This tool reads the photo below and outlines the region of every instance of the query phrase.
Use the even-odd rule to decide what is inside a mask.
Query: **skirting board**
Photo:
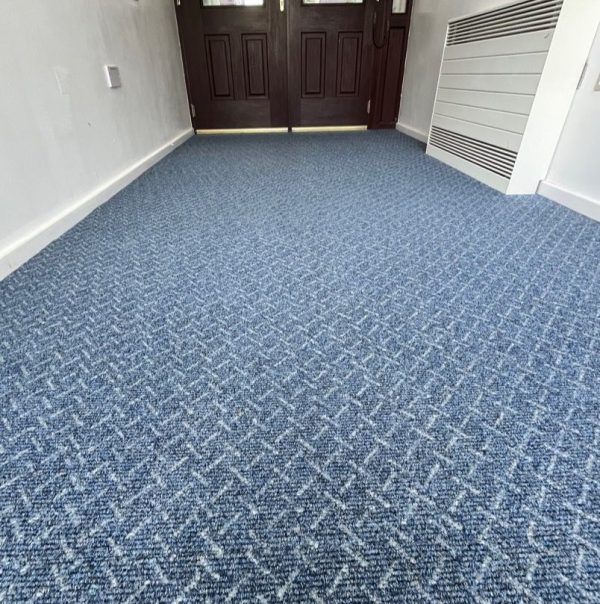
[[[428,139],[428,134],[411,126],[398,122],[396,125],[396,129],[401,132],[426,144]]]
[[[538,194],[567,207],[594,220],[600,222],[600,202],[564,189],[552,183],[543,180],[538,187]]]
[[[190,128],[177,136],[133,165],[113,179],[109,181],[69,207],[60,211],[57,215],[36,228],[30,233],[0,251],[0,281],[6,277],[38,253],[49,244],[58,238],[98,207],[107,201],[155,164],[192,136],[195,132]]]

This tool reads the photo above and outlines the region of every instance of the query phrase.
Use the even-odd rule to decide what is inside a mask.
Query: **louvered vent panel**
[[[513,151],[438,127],[433,126],[430,135],[429,144],[470,162],[505,178],[510,179],[516,161],[517,153]]]
[[[451,22],[448,29],[447,45],[450,46],[539,31],[555,28],[562,8],[563,0],[525,0],[525,1],[502,8]]]
[[[507,5],[452,20],[449,24],[431,125],[427,153],[501,191],[508,191],[514,179],[521,177],[519,154],[528,131],[529,120],[563,4],[563,0],[517,0]]]

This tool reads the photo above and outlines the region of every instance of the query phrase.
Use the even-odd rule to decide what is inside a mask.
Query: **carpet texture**
[[[0,601],[403,602],[592,602],[600,598],[600,225],[540,197],[507,198],[425,156],[421,145],[395,132],[328,135],[282,135],[194,139],[185,144],[0,285]]]

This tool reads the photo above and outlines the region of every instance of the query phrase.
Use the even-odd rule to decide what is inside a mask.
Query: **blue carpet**
[[[600,225],[539,197],[507,198],[425,156],[419,144],[394,132],[329,135],[295,135],[192,139],[0,285],[0,601],[414,602],[598,602],[600,591]]]

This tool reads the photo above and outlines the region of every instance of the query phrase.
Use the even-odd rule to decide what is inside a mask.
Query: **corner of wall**
[[[538,190],[538,194],[592,219],[596,221],[600,222],[600,202],[568,190],[554,183],[543,181],[539,185]]]
[[[77,201],[69,207],[59,212],[52,218],[34,228],[31,232],[0,250],[0,280],[5,278],[33,257],[49,244],[61,236],[88,215],[95,209],[109,200],[151,167],[170,153],[177,147],[193,136],[194,130],[190,128],[182,132],[165,144],[160,147],[113,178],[107,181],[83,198]]]
[[[396,129],[400,132],[418,140],[424,143],[427,143],[428,137],[427,133],[418,129],[403,123],[399,122],[396,125]]]

